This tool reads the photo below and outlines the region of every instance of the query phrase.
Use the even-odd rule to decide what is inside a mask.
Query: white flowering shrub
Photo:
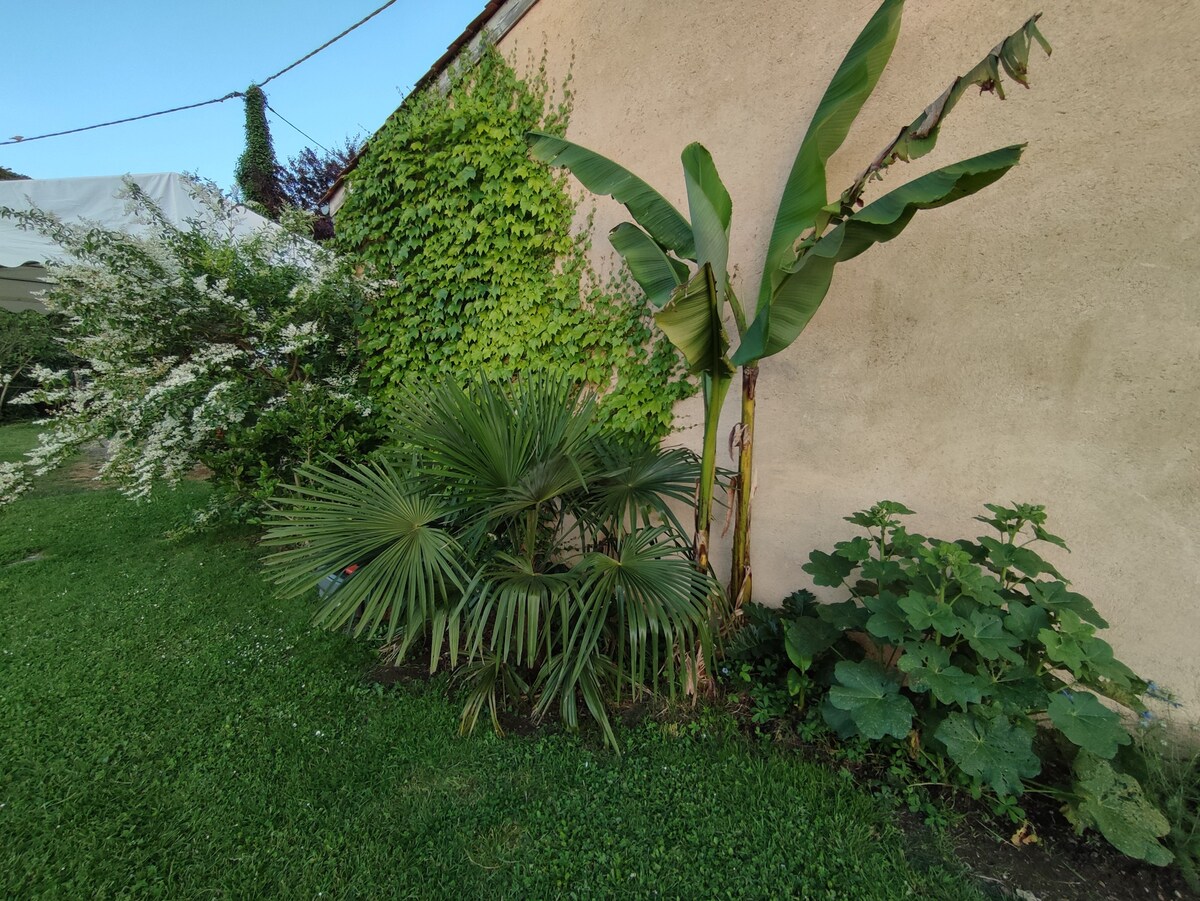
[[[45,212],[0,210],[0,215],[54,238],[70,256],[71,262],[47,267],[54,282],[42,300],[65,317],[68,348],[84,362],[79,370],[33,370],[38,388],[21,396],[21,401],[42,404],[52,411],[41,439],[24,464],[0,469],[0,499],[9,500],[29,485],[29,477],[54,469],[83,445],[102,440],[107,448],[100,474],[134,497],[145,497],[156,483],[174,484],[200,464],[210,469],[219,493],[213,509],[248,517],[302,464],[324,456],[354,460],[375,445],[377,431],[360,377],[356,323],[370,287],[332,253],[284,229],[270,228],[248,238],[235,236],[236,209],[214,189],[193,186],[213,215],[184,229],[174,226],[134,184],[127,184],[129,202],[151,231],[145,237],[63,223]]]

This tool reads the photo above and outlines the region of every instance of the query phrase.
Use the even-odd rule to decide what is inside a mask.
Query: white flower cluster
[[[39,444],[23,463],[0,465],[0,504],[26,489],[30,476],[45,473],[88,444],[103,441],[107,456],[99,472],[134,497],[145,497],[158,482],[175,483],[201,462],[212,468],[220,481],[263,480],[263,471],[287,478],[295,462],[338,450],[326,443],[349,428],[363,428],[371,409],[358,374],[354,308],[373,289],[322,248],[277,228],[244,240],[233,236],[231,206],[207,193],[203,199],[217,214],[216,223],[196,223],[197,232],[185,237],[132,185],[129,200],[154,230],[147,238],[74,227],[37,212],[17,214],[29,227],[53,234],[75,262],[49,268],[55,284],[47,293],[46,305],[66,315],[70,334],[67,347],[87,364],[76,372],[39,370],[33,374],[40,387],[21,396],[23,401],[53,409]]]

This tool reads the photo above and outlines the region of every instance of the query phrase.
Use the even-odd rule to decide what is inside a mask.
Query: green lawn
[[[444,682],[385,690],[363,680],[372,655],[345,637],[314,631],[305,605],[277,601],[261,577],[254,549],[227,536],[165,541],[162,536],[207,489],[193,483],[138,506],[109,491],[34,492],[0,516],[0,897],[339,898],[446,897],[598,897],[631,893],[664,897],[979,898],[952,869],[890,825],[891,814],[870,796],[825,768],[723,736],[719,719],[675,737],[646,726],[621,734],[628,751],[619,758],[588,741],[554,734],[498,739],[484,728],[468,739],[456,736],[457,708]],[[32,434],[10,427],[0,430],[0,459]]]

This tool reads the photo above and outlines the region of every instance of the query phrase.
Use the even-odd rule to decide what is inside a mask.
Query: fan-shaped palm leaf
[[[269,516],[265,545],[284,548],[265,559],[284,596],[295,596],[312,589],[321,578],[356,564],[360,567],[339,590],[331,594],[317,616],[318,623],[335,628],[356,619],[355,634],[372,634],[383,628],[389,641],[402,631],[407,642],[426,632],[432,632],[435,665],[443,639],[449,635],[452,654],[457,648],[459,598],[469,579],[460,560],[461,550],[454,538],[441,526],[446,510],[435,500],[412,493],[402,474],[386,461],[351,466],[339,464],[332,471],[310,466],[301,468],[302,484],[288,489]]]

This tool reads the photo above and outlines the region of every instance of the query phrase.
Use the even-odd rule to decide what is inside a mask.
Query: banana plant
[[[729,442],[737,451],[736,512],[730,592],[735,608],[751,598],[750,535],[755,397],[760,361],[789,347],[799,337],[826,297],[837,265],[899,235],[917,212],[943,206],[975,193],[1002,177],[1019,161],[1024,145],[1011,145],[937,169],[863,205],[866,188],[898,160],[911,161],[933,150],[944,119],[972,85],[1004,99],[1001,71],[1026,88],[1030,49],[1035,40],[1048,55],[1052,49],[1037,27],[1038,13],[998,44],[973,69],[958,78],[891,141],[838,197],[829,198],[826,169],[885,69],[899,33],[904,0],[883,0],[838,67],[803,137],[781,197],[765,256],[761,283],[751,316],[735,295],[728,271],[732,202],[707,149],[693,142],[682,153],[688,208],[687,218],[647,183],[617,163],[579,145],[543,132],[530,132],[531,153],[542,162],[567,169],[590,191],[615,198],[635,220],[617,225],[608,237],[653,306],[656,324],[685,357],[690,372],[701,379],[705,403],[704,439],[694,544],[696,565],[707,571],[716,464],[718,418],[724,399],[739,368],[742,376],[741,419]],[[737,330],[738,346],[731,353],[726,312]]]

